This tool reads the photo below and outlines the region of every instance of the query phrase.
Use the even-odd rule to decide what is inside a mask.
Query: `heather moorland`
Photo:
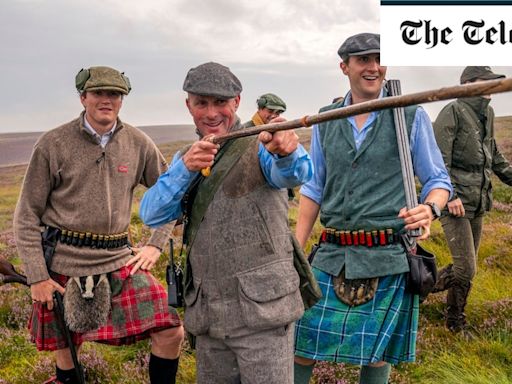
[[[512,252],[512,189],[494,178],[495,204],[493,210],[486,216],[482,243],[478,259],[478,271],[467,309],[467,313],[473,338],[469,339],[460,335],[453,335],[444,328],[443,317],[445,293],[430,295],[421,307],[416,363],[400,365],[393,370],[390,383],[401,384],[417,383],[426,384],[481,384],[492,383],[501,384],[512,383]],[[22,286],[5,285],[0,288],[0,384],[16,384],[41,383],[54,373],[54,363],[50,353],[38,353],[30,342],[26,328],[31,305],[28,289]],[[117,348],[91,343],[84,344],[81,359],[87,370],[89,383],[113,383],[136,384],[147,383],[148,343],[142,342],[133,346]],[[12,231],[12,217],[23,177],[25,165],[0,167],[0,256],[12,262],[20,272],[24,270],[18,257]],[[357,367],[332,364],[319,364],[315,370],[315,382],[323,384],[348,384],[357,383]],[[431,238],[422,244],[436,254],[439,267],[449,263],[449,251],[440,225],[437,221],[433,226]],[[501,117],[496,120],[498,146],[508,159],[512,160],[512,117]],[[186,344],[179,364],[178,383],[195,383],[194,351]],[[132,213],[131,230],[134,242],[142,244],[148,236],[148,229],[142,225],[138,213],[138,202],[144,191],[139,188]],[[159,145],[168,160],[184,143],[183,141]],[[167,257],[164,253],[154,271],[163,283]],[[297,199],[290,203],[290,224],[294,228],[297,212]],[[309,141],[309,130],[301,130],[301,139],[307,146]],[[174,233],[176,242],[180,243],[180,227]],[[317,224],[314,237],[318,238],[319,228]]]

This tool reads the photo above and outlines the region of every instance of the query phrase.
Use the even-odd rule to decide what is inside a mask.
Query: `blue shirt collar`
[[[372,112],[371,112],[361,130],[361,131],[365,130],[368,126],[372,124],[377,117],[379,111],[374,111]],[[352,104],[352,100],[351,91],[348,91],[348,92],[345,97],[343,102],[343,106],[348,106]],[[352,117],[348,117],[348,120],[353,127],[357,130],[357,126],[356,125],[354,116],[350,116]],[[384,92],[384,88],[381,88],[381,90],[378,99],[379,99],[383,98]]]

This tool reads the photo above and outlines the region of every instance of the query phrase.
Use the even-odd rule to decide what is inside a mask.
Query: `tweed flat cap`
[[[271,93],[267,93],[267,94],[262,95],[258,98],[257,103],[259,108],[266,108],[283,112],[286,111],[286,104],[281,98],[276,95]]]
[[[360,33],[347,38],[338,50],[338,54],[344,62],[351,56],[356,56],[369,54],[374,53],[380,53],[380,35],[372,33]]]
[[[131,85],[127,76],[113,68],[104,66],[97,66],[86,69],[81,69],[76,76],[75,81],[76,88],[79,92],[88,91],[94,91],[107,90],[119,92],[126,95],[131,91]]]
[[[183,85],[183,90],[187,92],[204,96],[212,96],[224,99],[234,98],[240,94],[242,90],[242,86],[238,78],[231,72],[229,68],[220,64],[212,62],[208,62],[191,69],[188,72]]]
[[[478,79],[487,80],[491,80],[505,77],[505,75],[499,74],[494,73],[489,66],[467,66],[463,71],[460,78],[460,83],[463,84],[467,82],[472,82]]]

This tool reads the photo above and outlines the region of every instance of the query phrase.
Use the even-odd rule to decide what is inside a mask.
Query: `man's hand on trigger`
[[[280,156],[286,156],[290,154],[296,150],[298,146],[299,142],[299,138],[294,130],[287,130],[285,131],[278,131],[273,134],[269,132],[264,131],[259,134],[258,138],[264,145],[267,150],[271,153],[276,154]],[[285,121],[283,118],[275,118],[270,122],[278,122]]]
[[[134,275],[139,269],[144,270],[149,270],[153,268],[158,260],[161,254],[161,250],[154,246],[148,245],[139,249],[135,252],[133,257],[126,263],[126,267],[127,266],[134,264],[133,268],[130,272],[130,275]]]
[[[202,169],[207,168],[213,166],[214,159],[220,147],[219,145],[210,142],[206,140],[205,141],[206,137],[201,140],[195,142],[185,154],[182,159],[187,169],[192,172],[197,172]]]

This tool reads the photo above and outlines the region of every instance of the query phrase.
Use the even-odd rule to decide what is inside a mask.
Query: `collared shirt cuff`
[[[187,167],[186,167],[182,158],[181,158],[173,165],[175,166],[177,171],[177,175],[179,179],[186,180],[188,181],[195,177],[198,173],[197,171],[189,171]]]
[[[290,168],[295,161],[299,158],[299,153],[298,155],[299,149],[302,147],[298,147],[295,151],[286,156],[281,156],[276,154],[272,154],[272,156],[276,159],[275,164],[277,167],[281,169],[286,168]]]
[[[322,201],[322,199],[321,192],[313,187],[312,184],[308,183],[302,186],[299,191],[301,195],[302,195],[312,200],[319,205],[321,205]]]

